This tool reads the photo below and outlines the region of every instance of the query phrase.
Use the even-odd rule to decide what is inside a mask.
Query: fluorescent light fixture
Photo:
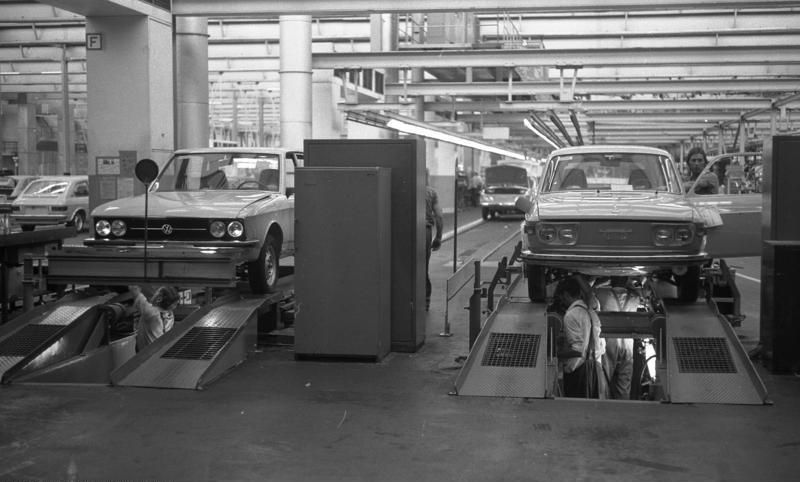
[[[511,158],[525,160],[527,157],[519,153],[472,140],[465,137],[455,135],[425,127],[412,124],[391,117],[386,123],[386,127],[392,129],[409,134],[412,134],[479,150],[494,153]]]
[[[544,140],[549,144],[555,149],[558,149],[559,147],[547,137],[537,130],[527,118],[523,119],[523,124],[530,130],[539,137]]]

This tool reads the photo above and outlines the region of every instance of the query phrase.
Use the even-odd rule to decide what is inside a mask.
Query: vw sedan
[[[526,213],[522,226],[523,252],[530,299],[538,302],[546,297],[546,285],[560,269],[598,276],[655,274],[668,277],[676,284],[679,298],[686,301],[697,299],[700,266],[709,259],[706,249],[706,232],[714,223],[713,214],[697,208],[683,192],[681,179],[674,162],[666,151],[654,148],[634,146],[600,146],[595,145],[563,148],[552,152],[548,160],[536,195],[518,198],[517,207]]]

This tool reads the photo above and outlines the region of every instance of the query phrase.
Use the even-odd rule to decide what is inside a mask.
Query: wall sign
[[[102,33],[86,33],[86,50],[102,50]]]

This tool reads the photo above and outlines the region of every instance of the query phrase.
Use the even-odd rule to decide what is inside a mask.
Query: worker
[[[431,251],[437,251],[441,246],[443,226],[443,220],[442,211],[438,201],[438,194],[429,184],[428,176],[426,174],[426,209],[425,213],[426,227],[426,311],[430,311],[430,304],[432,292],[432,285],[430,279],[429,270]]]
[[[701,174],[708,163],[707,157],[704,151],[701,147],[694,147],[687,153],[687,162],[689,170],[688,174],[684,180],[684,190],[688,192],[696,182],[697,185],[694,191],[695,194],[717,194],[719,191],[719,180],[716,174],[712,172],[707,172],[701,176]]]
[[[480,193],[483,187],[483,180],[478,171],[474,171],[470,179],[469,187],[470,201],[471,206],[476,207],[480,206]]]
[[[604,379],[602,372],[602,357],[605,350],[604,340],[600,337],[601,329],[600,319],[595,311],[590,308],[584,300],[580,281],[572,276],[561,281],[557,287],[556,292],[561,298],[563,305],[568,306],[563,321],[565,350],[558,355],[562,365],[563,375],[564,395],[568,397],[599,398],[606,393]]]
[[[132,286],[128,288],[134,296],[133,307],[139,314],[136,339],[136,352],[140,351],[172,328],[174,324],[174,313],[179,301],[179,295],[176,289],[170,286],[162,286],[157,289],[149,301],[145,298],[139,286]]]
[[[630,399],[631,383],[633,371],[633,356],[634,340],[631,338],[605,337],[606,346],[603,361],[604,372],[607,379],[609,398],[626,400]],[[610,281],[595,287],[594,292],[599,304],[599,310],[606,312],[636,312],[641,304],[641,298],[637,290],[629,284],[627,278],[623,276],[612,276]]]

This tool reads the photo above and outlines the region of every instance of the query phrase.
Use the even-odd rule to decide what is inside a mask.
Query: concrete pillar
[[[86,16],[86,34],[102,34],[102,50],[87,49],[88,171],[90,178],[90,209],[110,200],[143,192],[143,185],[134,178],[135,161],[148,157],[162,165],[175,148],[172,23],[167,13],[158,18],[146,15],[106,16]]]
[[[312,83],[311,16],[303,15],[285,15],[280,17],[280,136],[282,148],[302,149],[304,140],[311,137],[312,129]]]
[[[75,167],[72,162],[72,153],[74,149],[74,144],[72,140],[72,122],[71,109],[69,99],[69,83],[68,68],[67,47],[62,45],[61,69],[62,103],[62,112],[61,121],[59,125],[59,155],[57,163],[56,171],[59,175],[68,172],[76,174]]]
[[[36,125],[36,106],[33,104],[23,103],[19,102],[17,106],[17,134],[18,143],[17,147],[18,157],[18,173],[27,175],[40,174],[40,156],[36,149],[37,134]],[[24,100],[24,94],[18,96],[18,100]]]
[[[177,134],[176,139],[176,148],[187,148],[204,147],[209,145],[209,120],[208,55],[208,19],[204,17],[177,17],[175,21],[176,97]]]

